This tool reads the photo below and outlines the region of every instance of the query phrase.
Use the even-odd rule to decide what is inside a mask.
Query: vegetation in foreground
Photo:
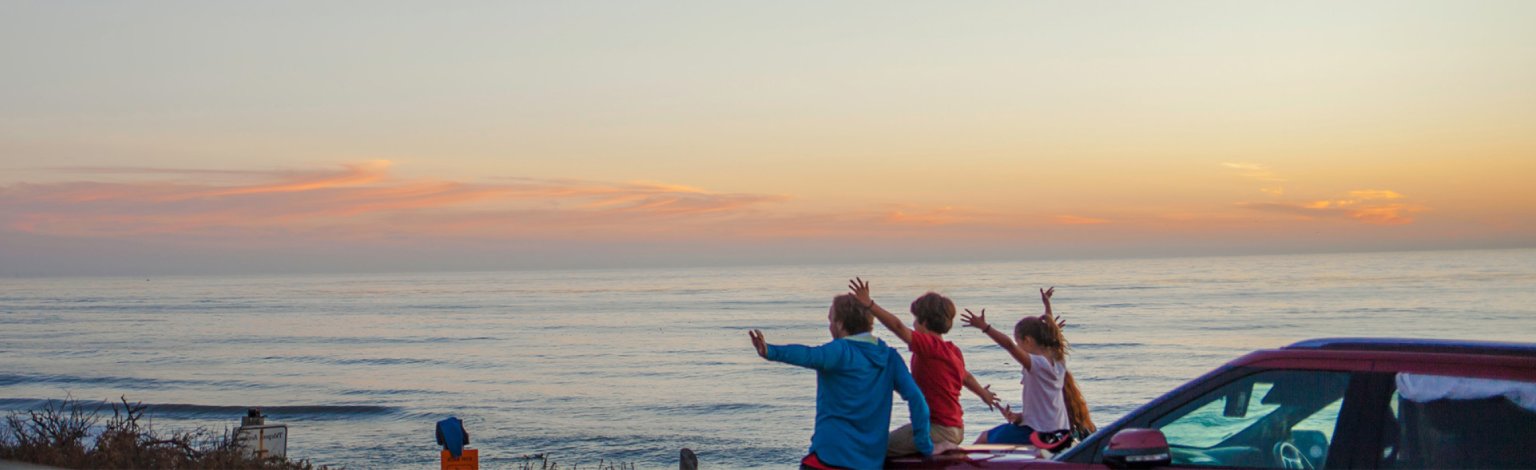
[[[547,457],[541,454],[530,456],[523,456],[524,460],[518,470],[579,470],[583,468],[588,468],[578,465],[562,466],[555,462],[549,461]],[[591,467],[595,470],[633,470],[637,467],[631,463],[611,462],[604,460],[599,460],[595,467]]]
[[[10,413],[0,431],[0,459],[69,468],[136,468],[189,469],[198,468],[308,470],[315,468],[306,461],[291,461],[279,458],[256,459],[243,456],[236,446],[234,432],[217,433],[203,429],[163,432],[139,423],[148,407],[141,403],[130,403],[123,397],[120,403],[111,404],[112,415],[103,422],[101,413],[106,404],[85,403],[70,397],[59,401],[50,400],[39,410]]]

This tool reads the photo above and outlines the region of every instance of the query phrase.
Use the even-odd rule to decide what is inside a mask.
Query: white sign
[[[245,426],[238,428],[236,436],[236,442],[243,455],[249,458],[286,458],[287,426],[280,424],[273,425]]]

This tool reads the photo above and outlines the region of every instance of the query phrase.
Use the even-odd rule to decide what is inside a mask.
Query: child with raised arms
[[[1021,410],[1013,414],[1010,404],[1001,410],[1007,422],[982,433],[976,443],[1030,444],[1055,453],[1073,444],[1074,437],[1091,433],[1095,428],[1088,414],[1085,402],[1066,366],[1068,344],[1062,333],[1062,325],[1052,313],[1050,299],[1054,292],[1053,288],[1040,290],[1046,313],[1039,316],[1026,316],[1015,325],[1012,338],[987,323],[984,309],[978,315],[967,310],[962,319],[967,325],[979,329],[1011,354],[1023,367]]]

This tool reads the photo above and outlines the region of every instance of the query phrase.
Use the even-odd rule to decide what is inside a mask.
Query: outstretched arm
[[[1027,353],[1022,350],[1008,335],[992,327],[986,321],[984,308],[979,314],[973,313],[967,308],[962,316],[962,321],[968,326],[976,328],[989,336],[992,340],[1011,354],[1015,361],[1020,363],[1027,371],[1032,367],[1032,363]]]
[[[979,398],[992,410],[998,406],[998,400],[995,394],[990,391],[990,385],[982,386],[972,374],[967,372],[963,382],[964,386]]]
[[[835,362],[826,350],[826,345],[811,347],[800,345],[773,345],[767,344],[761,330],[750,330],[749,336],[759,356],[770,361],[780,362],[818,370],[824,370],[830,368]]]
[[[877,320],[905,343],[911,343],[912,332],[898,317],[884,309],[873,301],[870,295],[869,283],[857,277],[849,282],[849,288],[861,304],[871,309],[874,316]]]

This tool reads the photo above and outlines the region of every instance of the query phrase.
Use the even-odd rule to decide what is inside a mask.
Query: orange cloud
[[[358,164],[350,164],[344,165],[345,171],[341,173],[278,183],[235,188],[207,195],[212,196],[222,196],[246,194],[276,192],[296,192],[339,187],[358,186],[376,182],[382,180],[392,163],[386,160],[377,160]]]
[[[175,234],[197,236],[365,233],[446,233],[445,226],[466,235],[483,234],[553,233],[596,227],[641,228],[652,233],[686,229],[688,225],[715,218],[738,216],[761,204],[783,200],[781,196],[717,193],[690,187],[650,183],[625,184],[572,180],[505,179],[488,183],[390,179],[389,161],[350,164],[329,172],[220,172],[216,174],[263,180],[256,182],[192,182],[162,181],[20,184],[0,189],[0,221],[8,230],[44,235],[107,237]],[[128,168],[119,170],[97,169],[89,172],[167,176],[210,176],[196,170]]]
[[[1400,199],[1404,196],[1391,190],[1357,190],[1349,192],[1350,196],[1356,199],[1366,200],[1385,199]]]
[[[891,224],[940,225],[948,225],[963,222],[971,218],[952,207],[946,207],[927,210],[914,210],[909,208],[900,210],[894,210],[885,214],[884,221]]]
[[[1096,215],[902,204],[811,209],[800,213],[778,204],[789,199],[780,195],[719,192],[692,186],[652,182],[614,182],[506,177],[461,182],[394,176],[387,161],[344,165],[324,171],[216,171],[155,168],[79,168],[80,173],[112,175],[109,181],[22,183],[0,187],[0,230],[43,236],[152,239],[178,237],[234,244],[297,239],[358,241],[375,240],[578,240],[606,244],[616,242],[815,239],[896,244],[923,241],[1084,240],[1084,225],[1105,226],[1097,235],[1191,232],[1217,224],[1241,231],[1253,218],[1237,214],[1175,208],[1166,216],[1122,210]],[[1333,218],[1380,225],[1413,223],[1413,214],[1428,209],[1389,189],[1351,190],[1342,198],[1241,204],[1249,209],[1313,219]]]
[[[1311,218],[1349,218],[1365,223],[1381,225],[1398,225],[1411,224],[1414,220],[1411,214],[1428,210],[1423,205],[1396,202],[1386,203],[1382,201],[1393,201],[1405,198],[1402,194],[1389,190],[1350,190],[1348,199],[1321,200],[1297,202],[1241,203],[1241,207],[1269,212],[1286,213]]]
[[[1351,211],[1349,215],[1353,218],[1368,223],[1388,225],[1397,225],[1413,223],[1413,219],[1409,214],[1426,210],[1417,206],[1402,204],[1392,204],[1383,206],[1362,207]]]
[[[1111,222],[1110,220],[1099,218],[1087,217],[1071,215],[1059,215],[1054,218],[1056,223],[1064,225],[1088,225],[1107,224]]]

